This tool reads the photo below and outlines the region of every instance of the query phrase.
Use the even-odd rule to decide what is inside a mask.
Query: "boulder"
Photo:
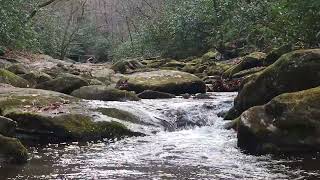
[[[141,135],[141,133],[137,133],[130,130],[124,125],[110,119],[106,119],[98,121],[94,120],[97,112],[90,108],[86,102],[71,96],[56,92],[37,89],[11,88],[2,88],[0,91],[0,111],[3,116],[11,119],[17,122],[17,130],[16,128],[17,137],[26,143],[38,143],[42,144],[78,141],[83,141],[100,140],[104,138],[120,138],[126,136],[130,136]]]
[[[226,71],[224,72],[224,76],[227,77],[231,77],[235,74],[240,72],[241,71],[248,69],[250,69],[256,67],[261,67],[263,64],[264,59],[266,58],[266,54],[261,52],[254,52],[242,58],[242,59],[239,64],[236,65],[232,67]]]
[[[220,60],[222,55],[215,49],[212,49],[210,50],[202,56],[203,59],[208,60]]]
[[[41,89],[50,90],[63,93],[68,94],[72,93],[73,91],[80,88],[81,87],[90,85],[89,84],[89,82],[85,79],[81,77],[73,75],[67,74],[63,74],[65,75],[60,76],[55,79],[41,83],[36,86],[36,88]]]
[[[240,78],[248,76],[264,70],[266,68],[264,67],[254,67],[256,68],[252,68],[245,70],[241,71],[233,75],[232,78]]]
[[[14,163],[23,163],[27,162],[28,157],[28,153],[27,149],[23,146],[19,140],[14,138],[6,137],[0,134],[0,159],[4,159],[2,160],[7,161]]]
[[[15,134],[15,130],[17,126],[17,123],[14,121],[8,118],[0,116],[0,134],[5,135],[3,136],[8,136],[13,137]]]
[[[127,73],[136,69],[141,68],[143,67],[142,63],[135,59],[131,60],[125,60],[116,62],[111,68],[112,69],[116,72],[123,73],[121,74]]]
[[[37,71],[31,71],[28,73],[26,73],[22,75],[19,75],[24,79],[25,79],[29,82],[30,86],[30,87],[34,87],[38,84],[44,83],[45,82],[53,80],[51,79],[53,78],[49,75],[45,73]]]
[[[161,92],[149,90],[146,90],[138,94],[138,97],[142,99],[166,99],[175,98],[175,95],[168,93]]]
[[[127,100],[132,101],[138,101],[139,99],[134,92],[129,92],[124,90],[120,90],[115,88],[98,85],[94,85],[92,86],[86,86],[82,87],[79,89],[72,92],[71,95],[80,98],[89,100],[93,100],[112,101],[123,101]]]
[[[233,119],[241,115],[241,113],[250,108],[254,106],[262,105],[268,102],[274,97],[283,93],[294,92],[311,88],[315,87],[320,85],[320,49],[310,49],[308,50],[302,50],[294,51],[290,53],[284,55],[276,62],[261,72],[258,73],[248,79],[246,84],[244,84],[241,90],[235,100],[234,108],[228,112],[227,118]]]
[[[256,106],[249,109],[242,114],[238,123],[238,146],[243,149],[251,153],[278,153],[320,151],[320,87],[319,87],[293,93],[286,93],[276,97],[267,104],[262,106]]]
[[[150,90],[164,92],[173,94],[177,95],[187,93],[193,94],[200,93],[206,93],[206,88],[205,83],[200,79],[194,75],[188,73],[176,71],[164,70],[154,71],[142,73],[135,73],[131,75],[127,76],[127,77],[122,88],[129,91],[134,91],[137,93],[143,92],[145,90]]]
[[[7,68],[5,69],[17,75],[24,74],[26,74],[31,71],[24,65],[19,63],[20,64],[14,64],[10,66]]]
[[[273,49],[272,51],[267,54],[266,58],[263,63],[266,66],[268,66],[272,64],[278,60],[281,56],[294,50],[293,46],[289,44],[285,44],[287,45],[284,45],[278,48]]]
[[[16,87],[20,87],[25,88],[23,87],[28,87],[29,85],[28,81],[27,81],[24,79],[20,77],[9,71],[2,69],[0,69],[0,83],[9,84]]]
[[[104,68],[103,69],[95,70],[94,69],[91,73],[92,77],[102,82],[107,85],[112,81],[112,77],[115,73],[112,69]]]

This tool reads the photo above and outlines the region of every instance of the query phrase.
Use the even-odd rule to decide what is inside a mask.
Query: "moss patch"
[[[0,83],[9,84],[16,87],[28,87],[28,81],[27,81],[24,79],[16,75],[9,71],[2,69],[0,69]]]

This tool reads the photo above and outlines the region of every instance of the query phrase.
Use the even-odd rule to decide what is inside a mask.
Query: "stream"
[[[266,155],[262,156],[247,155],[237,148],[236,132],[232,130],[227,130],[223,127],[227,122],[223,121],[217,114],[230,108],[236,93],[211,93],[212,99],[184,99],[180,98],[161,100],[143,100],[139,102],[112,102],[90,101],[91,105],[97,107],[112,107],[126,110],[138,115],[143,123],[138,124],[132,123],[126,124],[131,128],[145,133],[149,136],[127,138],[120,140],[83,143],[58,144],[29,149],[31,157],[28,163],[20,166],[14,165],[0,165],[0,179],[156,179],[259,179],[315,179],[320,178],[320,154],[297,157],[286,157]],[[103,115],[99,118],[103,121]]]

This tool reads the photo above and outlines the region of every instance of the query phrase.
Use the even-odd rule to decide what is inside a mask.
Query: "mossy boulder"
[[[168,62],[161,66],[163,68],[161,69],[166,68],[172,68],[178,70],[182,69],[186,64],[183,62],[178,61],[174,60],[172,60]]]
[[[137,93],[143,92],[145,90],[150,90],[169,93],[178,95],[179,94],[189,93],[191,94],[202,93],[206,93],[206,87],[204,82],[199,78],[194,75],[188,73],[177,71],[163,70],[158,71],[154,71],[142,73],[135,73],[131,75],[127,76],[126,85],[123,89],[131,91],[135,91]]]
[[[284,55],[276,62],[261,72],[257,73],[253,78],[248,80],[248,82],[244,84],[241,90],[235,100],[234,107],[229,113],[228,118],[233,119],[237,117],[243,112],[251,107],[264,104],[270,101],[274,97],[283,93],[294,92],[311,88],[315,87],[320,85],[320,49],[311,49],[307,50],[302,50],[294,51],[290,53]]]
[[[203,59],[208,60],[218,60],[220,59],[222,55],[215,49],[212,49],[210,50],[202,56]]]
[[[114,118],[124,121],[133,123],[138,124],[140,124],[141,123],[140,118],[134,115],[133,114],[123,110],[115,108],[99,108],[96,110],[100,112],[104,115]]]
[[[2,160],[7,161],[14,163],[23,163],[27,162],[28,158],[28,153],[27,149],[23,146],[19,140],[14,138],[8,137],[6,137],[0,134],[0,159],[4,159]]]
[[[175,95],[168,93],[161,92],[149,90],[146,90],[138,94],[138,97],[142,99],[166,99],[175,98]]]
[[[125,60],[116,62],[111,68],[112,69],[116,72],[123,73],[121,74],[128,73],[129,73],[135,70],[135,69],[142,68],[143,66],[141,62],[135,59],[131,60]]]
[[[11,72],[4,69],[0,69],[0,83],[9,84],[16,87],[20,87],[24,88],[29,86],[29,82],[15,74]]]
[[[106,68],[102,68],[104,69],[99,69],[95,70],[95,69],[91,72],[92,78],[94,78],[100,81],[106,85],[110,84],[115,73],[112,69]],[[89,84],[92,85],[99,85],[97,84]]]
[[[284,45],[278,48],[273,49],[272,51],[268,53],[264,61],[264,65],[267,66],[268,66],[272,64],[278,60],[281,56],[294,50],[293,46],[289,44],[285,44],[287,45]]]
[[[5,69],[17,75],[26,74],[30,72],[29,68],[24,65],[19,63],[20,64],[14,64],[10,66],[7,68]]]
[[[89,100],[93,100],[112,101],[123,101],[127,100],[134,101],[140,100],[139,99],[134,92],[129,92],[124,90],[120,90],[115,88],[98,85],[94,85],[92,86],[86,86],[72,92],[71,95],[80,98]]]
[[[256,68],[252,68],[245,70],[241,71],[233,75],[232,78],[240,78],[248,76],[264,70],[266,67],[254,67]]]
[[[110,119],[106,119],[103,121],[96,121],[94,118],[97,112],[89,108],[87,103],[77,98],[56,92],[36,89],[10,88],[0,89],[0,111],[2,115],[17,122],[17,136],[23,141],[27,143],[40,143],[40,144],[76,141],[83,141],[100,140],[104,138],[118,138],[128,136],[140,135],[140,133],[136,133],[130,130],[125,126]]]
[[[17,126],[17,123],[14,121],[8,118],[1,116],[0,117],[0,134],[5,135],[3,136],[8,136],[13,137],[15,134],[15,130]]]
[[[231,77],[235,74],[240,72],[241,71],[248,69],[254,68],[255,67],[259,67],[263,66],[263,62],[266,57],[266,54],[261,52],[254,52],[242,58],[242,59],[239,64],[236,65],[227,70],[224,74],[225,77]]]
[[[252,153],[266,153],[301,152],[320,151],[320,145],[320,86],[319,87],[293,93],[286,93],[276,97],[273,99],[266,105],[253,107],[246,111],[240,116],[240,120],[238,123],[238,146]]]
[[[30,87],[34,87],[38,84],[39,84],[49,81],[53,80],[51,76],[45,73],[38,71],[31,71],[22,75],[19,75],[24,79],[25,79],[29,82],[30,86]]]
[[[63,93],[68,94],[72,93],[73,91],[80,88],[81,87],[90,85],[89,84],[89,82],[85,79],[81,77],[69,74],[65,74],[60,76],[55,79],[41,83],[36,86],[36,88],[41,89],[50,90]]]

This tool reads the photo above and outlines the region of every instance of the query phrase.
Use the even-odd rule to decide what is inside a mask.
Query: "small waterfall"
[[[93,101],[89,101],[93,109],[102,108],[113,108],[126,111],[139,118],[140,123],[134,123],[117,119],[112,119],[126,125],[132,130],[141,132],[147,134],[151,134],[162,131],[174,131],[180,129],[192,128],[193,127],[209,126],[214,124],[218,113],[222,111],[226,111],[232,107],[232,100],[236,95],[236,93],[223,93],[215,94],[210,94],[210,99],[184,99],[180,98],[157,100],[143,100],[136,102],[129,101],[127,102],[115,102]],[[107,120],[111,117],[105,117],[105,115],[99,114],[99,120]]]

